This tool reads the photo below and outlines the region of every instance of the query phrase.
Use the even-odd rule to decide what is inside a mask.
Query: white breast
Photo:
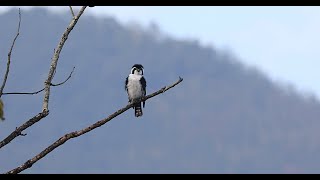
[[[137,99],[143,96],[142,85],[141,87],[140,80],[142,76],[141,75],[131,74],[130,74],[128,78],[128,82],[127,86],[129,98],[132,100],[135,99]]]

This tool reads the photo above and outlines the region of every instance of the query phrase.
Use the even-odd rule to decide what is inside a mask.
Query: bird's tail
[[[142,108],[141,107],[141,103],[136,103],[134,107],[135,111],[135,116],[138,117],[143,115]]]

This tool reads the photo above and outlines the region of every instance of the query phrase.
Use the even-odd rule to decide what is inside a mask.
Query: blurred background
[[[318,81],[319,77],[320,7],[155,7],[124,7],[97,7],[87,8],[69,37],[61,53],[55,77],[53,83],[63,82],[75,66],[75,72],[69,81],[61,86],[51,88],[49,116],[26,130],[27,136],[17,138],[0,150],[0,171],[5,172],[20,165],[40,152],[64,134],[84,128],[107,116],[127,104],[127,95],[124,89],[124,82],[133,64],[140,63],[144,66],[148,94],[174,82],[181,76],[185,79],[181,84],[163,94],[148,100],[142,118],[135,118],[132,109],[93,131],[69,141],[21,173],[320,173],[319,139],[320,89]],[[11,68],[5,92],[33,92],[43,88],[43,83],[47,77],[53,52],[72,17],[68,7],[21,7],[22,17],[20,33],[13,51]],[[0,123],[0,139],[2,140],[17,127],[41,111],[43,97],[43,93],[36,95],[2,95],[5,106],[5,121]],[[17,30],[18,20],[18,7],[0,7],[0,73],[2,79],[6,66],[7,54]],[[80,7],[73,7],[76,14]]]

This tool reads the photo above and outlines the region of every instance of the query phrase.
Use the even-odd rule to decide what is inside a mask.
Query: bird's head
[[[144,67],[140,64],[135,64],[132,66],[131,73],[131,74],[142,75],[143,75],[143,69]]]

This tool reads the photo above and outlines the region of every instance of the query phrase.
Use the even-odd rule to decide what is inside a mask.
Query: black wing
[[[127,91],[128,78],[127,76],[125,83],[125,90]]]
[[[142,89],[144,93],[145,96],[146,94],[146,81],[144,77],[142,76],[140,80],[141,86],[142,84]]]
[[[146,94],[146,81],[144,77],[142,76],[140,80],[140,82],[142,86],[142,89],[145,97]],[[143,101],[143,107],[145,107],[145,101]]]

